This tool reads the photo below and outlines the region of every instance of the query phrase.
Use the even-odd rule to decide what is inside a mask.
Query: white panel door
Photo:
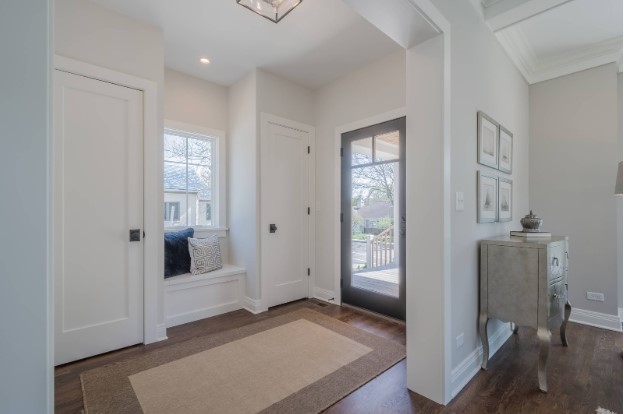
[[[55,365],[61,364],[143,342],[143,241],[130,242],[129,229],[143,229],[143,95],[140,91],[85,77],[55,70],[54,89],[54,199],[55,321]]]
[[[263,229],[264,235],[262,247],[262,276],[269,281],[266,294],[268,307],[308,297],[309,237],[309,156],[308,151],[309,133],[269,122],[267,128],[267,141],[261,162],[264,163],[261,191],[264,201],[262,205]],[[271,232],[271,225],[275,225],[275,231]]]

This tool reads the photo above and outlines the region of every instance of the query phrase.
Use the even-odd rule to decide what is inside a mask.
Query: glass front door
[[[405,320],[405,227],[406,223],[405,208],[405,117],[342,134],[341,199],[341,286],[342,302],[364,308],[393,317]]]

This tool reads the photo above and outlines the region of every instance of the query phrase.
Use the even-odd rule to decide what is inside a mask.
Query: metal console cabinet
[[[540,391],[547,392],[546,365],[550,349],[551,329],[559,327],[562,344],[567,347],[566,327],[571,311],[571,306],[568,300],[568,237],[558,237],[526,240],[520,237],[505,236],[481,241],[480,278],[480,303],[479,332],[483,347],[482,369],[486,370],[489,357],[489,346],[487,336],[487,325],[489,318],[514,323],[514,333],[517,333],[518,326],[536,328],[540,344],[538,367],[538,378]]]

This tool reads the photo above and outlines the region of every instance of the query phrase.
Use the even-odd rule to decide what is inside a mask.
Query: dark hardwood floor
[[[568,329],[569,348],[563,348],[558,340],[558,335],[554,335],[548,366],[549,393],[543,394],[537,388],[537,354],[538,346],[534,331],[520,328],[519,335],[511,337],[491,359],[487,371],[480,371],[453,401],[444,407],[406,389],[406,363],[404,360],[328,409],[328,413],[567,413],[595,413],[598,406],[622,414],[622,334],[592,327],[570,323]],[[139,345],[57,367],[55,374],[55,399],[56,413],[80,413],[83,407],[79,374],[90,369],[162,348],[200,336],[212,334],[235,328],[302,307],[310,307],[363,330],[405,344],[405,328],[402,324],[360,312],[354,309],[328,305],[312,300],[304,300],[273,308],[264,314],[254,315],[242,310],[168,329],[169,340],[146,346]]]

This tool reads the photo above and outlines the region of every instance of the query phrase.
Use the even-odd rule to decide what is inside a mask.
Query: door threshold
[[[352,309],[369,315],[372,316],[387,320],[391,322],[397,323],[403,325],[405,325],[405,321],[386,315],[376,312],[360,307],[348,304],[342,301],[341,306],[343,307]]]

